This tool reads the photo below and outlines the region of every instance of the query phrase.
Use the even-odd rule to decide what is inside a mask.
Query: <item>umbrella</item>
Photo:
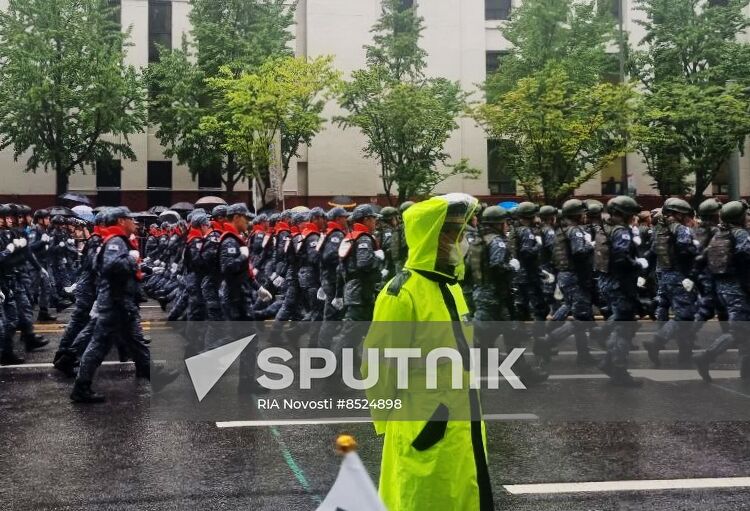
[[[159,206],[154,206],[150,208],[149,208],[148,212],[159,215],[160,214],[169,209],[164,206],[158,205]]]
[[[341,207],[346,209],[350,209],[355,208],[357,204],[351,197],[347,196],[334,196],[328,203],[329,206],[334,207]]]
[[[170,210],[166,210],[159,215],[159,221],[165,221],[171,223],[175,223],[179,222],[181,218],[179,214],[175,211]]]
[[[289,211],[296,213],[303,213],[311,211],[308,208],[304,206],[297,206],[293,208]]]
[[[135,213],[135,216],[140,219],[152,219],[154,220],[158,218],[158,214],[157,216],[156,214],[146,211],[142,212],[139,212]]]
[[[92,210],[95,213],[101,212],[102,211],[110,207],[111,206],[107,206],[101,205],[103,206],[98,206]]]
[[[191,203],[185,202],[180,202],[175,204],[169,208],[171,210],[180,212],[191,211],[195,209],[193,205]]]
[[[511,210],[517,207],[519,203],[512,201],[505,201],[507,202],[502,202],[498,204],[501,207],[507,210]]]
[[[87,205],[79,205],[72,208],[72,210],[76,215],[77,217],[82,219],[88,222],[94,222],[94,215],[93,211],[91,207]]]
[[[76,216],[74,211],[67,207],[63,206],[53,206],[49,211],[50,216],[58,216],[56,215],[65,216]]]
[[[196,207],[201,206],[208,211],[214,207],[218,205],[227,205],[227,202],[223,198],[215,196],[206,196],[199,199],[195,204]]]
[[[60,199],[85,205],[90,205],[91,203],[90,199],[86,196],[76,193],[69,192],[60,196]]]

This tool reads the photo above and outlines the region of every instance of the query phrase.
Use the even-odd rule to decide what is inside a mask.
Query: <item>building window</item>
[[[509,140],[487,140],[487,146],[488,168],[488,187],[492,195],[516,195],[516,181],[512,176],[509,169],[510,158],[515,151],[513,142]]]
[[[719,170],[716,174],[712,182],[712,195],[729,195],[729,167],[728,162],[723,163]]]
[[[205,189],[220,190],[222,189],[221,170],[221,164],[217,164],[201,168],[198,172],[198,185],[199,189]]]
[[[159,60],[159,47],[163,47],[171,50],[172,46],[172,8],[171,1],[157,0],[150,0],[148,4],[149,10],[149,62],[155,62]]]
[[[486,51],[486,75],[489,76],[495,73],[500,67],[501,61],[508,53],[507,51]]]
[[[505,20],[509,19],[512,5],[512,0],[485,0],[485,20]]]
[[[168,207],[171,205],[172,177],[172,161],[149,161],[147,165],[147,185],[148,191],[147,196],[148,208],[159,205]]]
[[[97,205],[108,205],[113,206],[121,204],[121,184],[122,168],[120,160],[102,160],[96,162],[95,170],[96,174],[97,200]]]
[[[415,3],[414,0],[401,0],[401,10],[405,10],[413,8]]]

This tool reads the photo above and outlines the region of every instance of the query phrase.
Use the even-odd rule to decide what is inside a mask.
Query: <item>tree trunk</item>
[[[55,171],[56,175],[56,197],[60,198],[59,197],[64,194],[67,193],[69,184],[69,177],[67,172],[63,169],[61,164],[57,163]]]

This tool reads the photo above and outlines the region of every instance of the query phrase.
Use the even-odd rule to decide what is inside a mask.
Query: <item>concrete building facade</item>
[[[499,29],[520,0],[403,0],[414,5],[426,21],[421,45],[429,54],[426,74],[456,80],[477,99],[482,99],[477,87],[497,65],[498,57],[511,48]],[[70,190],[90,195],[97,203],[125,203],[136,209],[223,193],[215,180],[204,178],[194,180],[187,168],[165,157],[161,145],[151,128],[130,138],[138,160],[122,162],[122,169],[93,169],[70,176]],[[359,201],[375,202],[382,193],[377,162],[363,157],[364,137],[354,129],[343,130],[329,121],[308,150],[303,150],[301,158],[293,163],[284,187],[287,204],[323,204],[333,195],[350,195]],[[346,75],[366,64],[363,46],[372,41],[370,30],[380,14],[380,0],[298,0],[294,46],[299,56],[334,55],[336,67]],[[179,46],[184,34],[189,33],[189,0],[120,0],[122,26],[131,30],[131,43],[126,60],[140,69],[155,58],[155,43]],[[498,198],[516,195],[515,183],[502,170],[502,160],[493,149],[495,144],[473,120],[464,118],[446,146],[455,161],[465,158],[482,172],[478,179],[450,178],[439,186],[438,192],[461,191],[484,197]],[[24,157],[14,162],[11,150],[0,152],[0,172],[3,176],[0,197],[5,200],[24,200],[33,205],[46,205],[54,202],[55,176],[40,170],[35,173],[24,173]],[[578,195],[597,196],[621,192],[625,183],[640,196],[654,195],[655,191],[638,154],[630,154],[579,188]],[[622,25],[631,42],[636,45],[643,37],[642,28],[634,22],[641,13],[634,9],[635,0],[621,0]],[[741,158],[740,191],[743,196],[750,196],[750,156]],[[726,194],[727,176],[721,175],[707,193]],[[335,103],[328,103],[324,115],[329,119],[341,112]],[[247,183],[237,186],[238,197],[250,200]],[[7,0],[0,0],[0,8],[7,6]]]

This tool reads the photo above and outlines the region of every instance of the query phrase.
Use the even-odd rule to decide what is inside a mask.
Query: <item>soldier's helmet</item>
[[[363,204],[356,207],[352,213],[351,218],[354,221],[359,221],[365,218],[369,217],[380,218],[380,216],[375,210],[372,205],[368,204]]]
[[[351,214],[341,207],[335,207],[328,211],[326,216],[329,221],[333,221],[337,218],[342,218],[340,217],[348,218]]]
[[[45,209],[41,209],[36,211],[35,212],[33,218],[36,221],[49,217],[49,210]]]
[[[537,215],[539,211],[539,206],[531,202],[522,202],[515,208],[514,212],[514,216],[518,218],[531,218]]]
[[[261,213],[255,217],[254,222],[257,224],[268,222],[268,217],[265,213]]]
[[[570,199],[564,203],[561,210],[561,213],[563,217],[569,218],[581,215],[587,212],[587,208],[583,201],[576,199]]]
[[[489,224],[502,223],[507,221],[509,214],[507,210],[499,206],[491,206],[484,209],[482,213],[481,220],[481,224]]]
[[[714,215],[720,213],[722,206],[721,202],[720,202],[714,198],[710,198],[703,201],[698,207],[698,212],[699,216],[704,217]]]
[[[693,215],[694,211],[692,207],[689,203],[682,199],[678,198],[670,198],[665,201],[662,207],[662,213],[677,213],[689,215]]]
[[[9,205],[7,204],[0,204],[0,217],[4,218],[7,216],[11,215],[11,211],[12,211]]]
[[[404,201],[399,207],[399,213],[403,215],[404,212],[414,205],[414,201]]]
[[[213,208],[213,209],[211,213],[212,218],[226,218],[227,214],[227,206],[225,205],[218,205]]]
[[[748,208],[747,204],[741,201],[732,201],[722,206],[720,214],[721,220],[726,223],[740,225],[744,224],[746,213]]]
[[[618,196],[609,200],[607,204],[607,210],[610,214],[617,213],[627,216],[637,215],[642,209],[640,205],[631,197],[627,196]]]
[[[56,215],[52,217],[51,222],[54,225],[64,225],[65,223],[65,218],[60,215]]]
[[[383,208],[380,212],[380,214],[383,220],[389,220],[393,218],[398,215],[398,211],[396,208],[389,206]]]
[[[592,216],[601,215],[604,209],[604,205],[599,201],[595,199],[587,199],[584,203],[586,207],[587,213]]]
[[[326,215],[325,211],[320,207],[313,207],[309,212],[309,219],[325,217]]]
[[[539,212],[539,216],[542,217],[549,217],[556,216],[558,212],[556,208],[552,206],[548,205],[545,205],[540,208]]]

